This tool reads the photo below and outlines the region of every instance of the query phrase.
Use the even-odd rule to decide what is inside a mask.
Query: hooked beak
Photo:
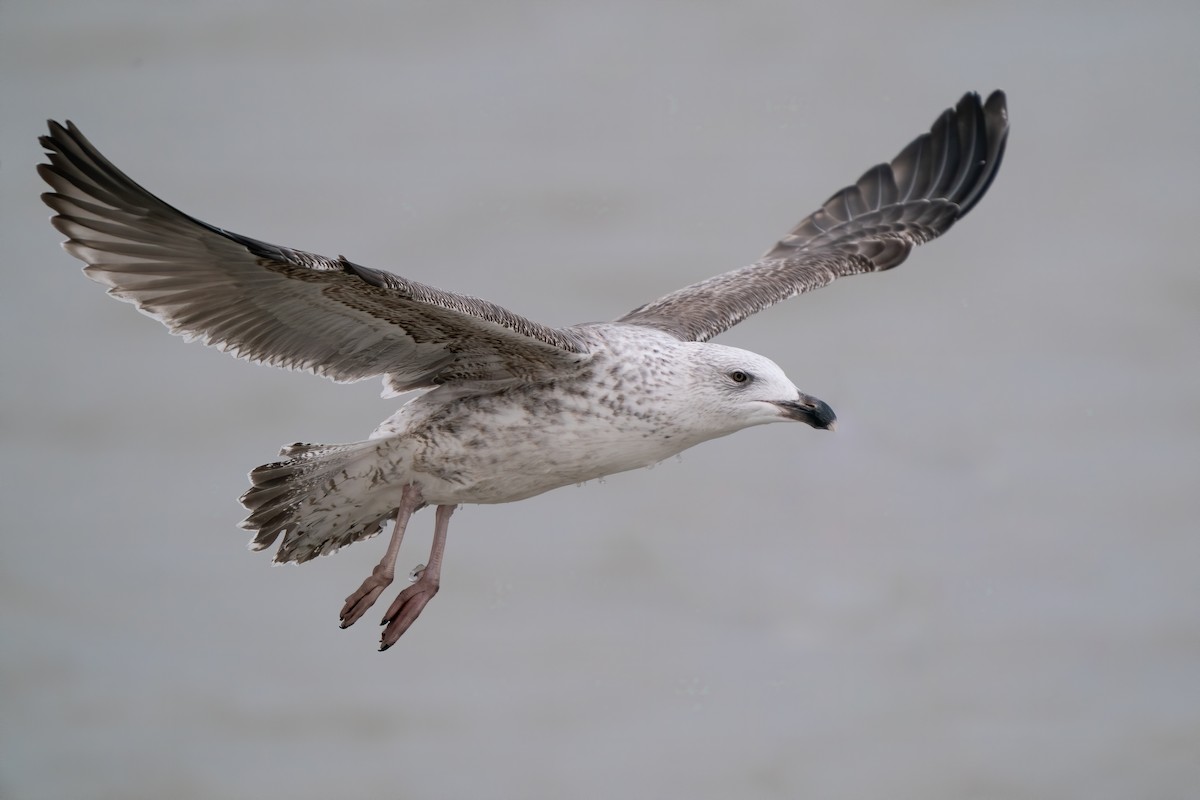
[[[782,416],[788,419],[805,423],[816,429],[828,430],[833,431],[836,427],[836,417],[830,406],[817,398],[801,394],[796,401],[775,401],[774,403],[781,411]]]

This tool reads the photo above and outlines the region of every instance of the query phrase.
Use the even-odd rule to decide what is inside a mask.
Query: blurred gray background
[[[6,798],[1047,798],[1185,798],[1200,786],[1200,273],[1193,236],[1200,208],[1200,7],[1186,2],[794,3],[81,2],[0,4],[2,319],[3,556],[0,560],[0,796]],[[337,611],[383,551],[380,539],[298,568],[272,567],[236,527],[246,472],[288,442],[361,440],[395,408],[373,381],[352,387],[250,365],[177,338],[84,279],[49,225],[35,168],[45,118],[72,118],[115,163],[171,203],[216,225],[485,297],[550,324],[611,318],[670,289],[750,261],[834,191],[894,154],[966,90],[1008,90],[1013,132],[1004,168],[982,204],[950,233],[889,274],[851,279],[753,318],[719,339],[775,358],[802,388],[832,403],[842,422],[835,436],[796,427],[757,428],[698,448],[660,466],[507,506],[465,508],[454,520],[441,594],[393,651],[375,653],[379,608],[349,632],[337,630]],[[400,558],[404,570],[425,559],[433,515],[419,515]]]

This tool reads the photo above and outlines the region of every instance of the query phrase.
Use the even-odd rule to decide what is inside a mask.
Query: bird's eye
[[[740,384],[749,382],[751,376],[743,370],[735,370],[729,373],[729,378],[736,383]]]

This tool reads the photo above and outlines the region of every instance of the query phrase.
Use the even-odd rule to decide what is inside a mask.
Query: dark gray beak
[[[775,405],[780,408],[783,416],[789,419],[805,423],[816,429],[820,429],[833,431],[836,427],[836,417],[830,406],[824,402],[816,398],[801,394],[797,400],[791,401],[775,401]]]

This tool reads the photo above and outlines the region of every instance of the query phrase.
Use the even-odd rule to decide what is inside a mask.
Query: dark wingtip
[[[1006,103],[1006,94],[1003,90],[997,89],[992,92],[985,103],[985,111],[992,113],[998,113],[1007,120]]]
[[[985,148],[983,174],[978,177],[965,196],[959,199],[959,218],[967,214],[987,192],[999,170],[1006,147],[1009,128],[1006,93],[1001,90],[994,90],[982,104],[979,95],[973,92],[966,94],[959,104],[960,115],[965,104],[971,106],[971,113],[982,117],[982,128],[980,132]]]
[[[65,142],[69,140],[80,141],[86,145],[91,145],[72,121],[66,120],[61,123],[53,119],[48,119],[46,122],[49,133],[38,136],[39,143],[46,151],[61,153]]]

